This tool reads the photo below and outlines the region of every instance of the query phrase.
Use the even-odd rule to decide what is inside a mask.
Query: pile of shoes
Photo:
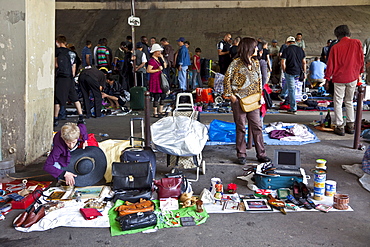
[[[292,203],[302,208],[303,207],[307,209],[314,209],[316,208],[315,203],[311,200],[310,196],[311,194],[305,183],[300,182],[302,183],[295,182],[293,186],[293,195],[288,195],[287,197],[287,201]]]

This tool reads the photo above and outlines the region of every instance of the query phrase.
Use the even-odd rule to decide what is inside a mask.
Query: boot
[[[34,224],[38,222],[39,220],[45,216],[45,209],[43,205],[40,205],[35,211],[30,213],[25,221],[23,222],[22,227],[26,228],[30,227]]]
[[[354,123],[352,122],[348,122],[347,124],[346,122],[345,131],[346,133],[350,134],[354,134],[355,130],[354,127]]]
[[[26,219],[30,213],[34,212],[35,208],[34,209],[34,205],[32,205],[28,207],[13,224],[14,227],[20,227]]]
[[[344,136],[345,134],[344,128],[336,127],[335,126],[334,133],[340,136]]]

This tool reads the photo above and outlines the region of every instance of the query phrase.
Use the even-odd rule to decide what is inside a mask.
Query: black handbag
[[[144,189],[142,190],[127,190],[123,191],[119,190],[115,191],[114,197],[113,198],[113,202],[115,202],[119,199],[123,201],[128,201],[132,203],[134,203],[139,202],[141,198],[146,200],[150,200],[152,195],[152,190],[150,189]]]
[[[147,189],[151,189],[153,182],[153,175],[151,171],[151,167],[150,162],[113,162],[112,167],[113,186],[113,190],[129,190],[140,189],[138,190]]]
[[[157,217],[155,213],[153,212],[141,212],[139,213],[131,214],[119,217],[117,219],[121,227],[122,231],[130,230],[148,227],[151,226],[155,226],[157,223]]]

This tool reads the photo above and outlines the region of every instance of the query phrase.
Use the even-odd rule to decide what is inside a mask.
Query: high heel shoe
[[[42,218],[45,216],[45,209],[43,205],[40,205],[35,211],[30,213],[27,218],[22,225],[22,227],[28,228],[29,227],[36,223]]]
[[[20,227],[24,222],[29,215],[30,213],[34,212],[35,208],[33,204],[29,206],[18,218],[13,224],[14,227]]]

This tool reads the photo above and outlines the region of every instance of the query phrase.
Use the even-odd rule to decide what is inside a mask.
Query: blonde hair
[[[75,140],[79,138],[80,134],[80,130],[76,123],[69,122],[65,124],[64,124],[61,129],[61,138],[65,141],[70,142]]]

